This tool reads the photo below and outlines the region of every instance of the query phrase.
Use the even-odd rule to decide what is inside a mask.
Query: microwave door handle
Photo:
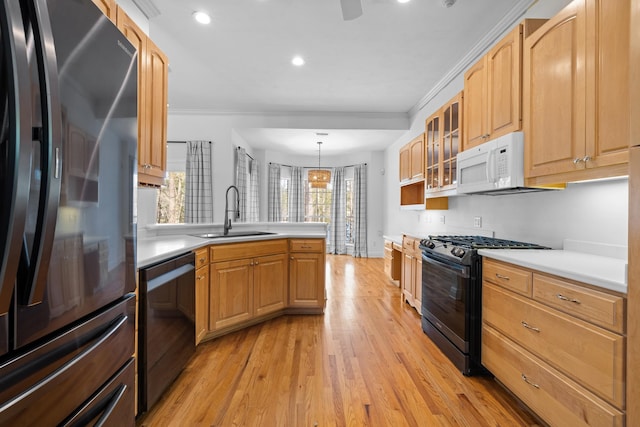
[[[40,103],[42,111],[43,124],[42,128],[33,128],[32,139],[40,141],[40,154],[42,173],[42,178],[38,201],[38,208],[33,248],[30,254],[23,253],[22,273],[18,274],[24,278],[18,291],[18,304],[31,305],[42,302],[46,288],[48,267],[53,245],[61,187],[62,148],[61,115],[56,56],[52,41],[53,37],[46,1],[38,0],[31,3],[29,10],[36,54],[40,88]]]
[[[1,132],[0,141],[5,141],[6,145],[2,150],[6,155],[0,156],[0,166],[4,172],[4,180],[0,194],[0,204],[2,211],[0,215],[0,233],[7,237],[0,242],[0,315],[8,312],[12,298],[21,252],[30,185],[31,165],[31,126],[30,103],[24,100],[31,100],[27,55],[27,48],[20,8],[17,1],[9,0],[0,0],[1,39],[4,43],[3,49],[9,65],[6,69],[5,81],[1,83],[6,89],[0,107]]]
[[[491,183],[491,184],[495,183],[496,179],[495,172],[495,159],[496,149],[494,148],[489,151],[488,155],[487,166],[487,182]]]

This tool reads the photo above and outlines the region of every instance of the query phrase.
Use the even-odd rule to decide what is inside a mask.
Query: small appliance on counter
[[[422,329],[465,376],[486,373],[481,364],[481,355],[482,257],[476,252],[480,249],[551,249],[537,244],[478,236],[466,236],[451,235],[447,236],[434,236],[421,240],[419,247],[422,251]]]

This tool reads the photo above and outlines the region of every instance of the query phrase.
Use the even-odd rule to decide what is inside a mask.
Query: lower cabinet
[[[325,244],[324,239],[278,239],[264,241],[214,245],[203,249],[207,253],[200,256],[200,250],[196,252],[196,341],[199,342],[289,311],[297,313],[322,313],[325,303],[324,286]],[[207,265],[199,267],[201,259]]]
[[[296,308],[324,309],[325,303],[325,243],[323,239],[291,239],[289,244],[290,254],[289,285],[289,307]]]
[[[625,421],[625,341],[623,320],[625,305],[624,296],[597,290],[573,281],[485,258],[483,262],[483,290],[482,363],[508,388],[544,420],[552,426],[623,426]],[[514,287],[512,281],[521,283]]]
[[[402,259],[401,287],[403,296],[403,300],[416,309],[419,314],[421,313],[422,287],[422,256],[419,247],[419,240],[408,236],[403,236]]]

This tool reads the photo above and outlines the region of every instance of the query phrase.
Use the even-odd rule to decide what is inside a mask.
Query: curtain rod
[[[318,168],[317,166],[297,166],[307,169],[332,169],[336,167],[322,167]],[[340,167],[344,167],[344,168],[357,166],[358,165],[367,165],[367,163],[357,163],[359,164],[354,164],[342,166],[337,166]],[[269,162],[270,166],[272,164],[279,164],[280,166],[287,167],[295,167],[291,165]]]
[[[246,155],[253,160],[255,160],[254,157],[253,157],[245,152]],[[239,146],[235,149],[239,150],[241,147]]]

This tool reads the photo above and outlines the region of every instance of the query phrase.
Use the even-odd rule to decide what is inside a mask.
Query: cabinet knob
[[[583,157],[582,161],[586,163],[587,162],[591,160],[591,157],[587,155],[588,156]]]
[[[294,257],[292,256],[289,258],[292,260],[294,260]]]
[[[574,164],[577,164],[583,161],[583,159],[579,158],[575,158],[573,161]]]
[[[260,263],[258,261],[254,261],[256,262],[252,265],[257,265]]]

